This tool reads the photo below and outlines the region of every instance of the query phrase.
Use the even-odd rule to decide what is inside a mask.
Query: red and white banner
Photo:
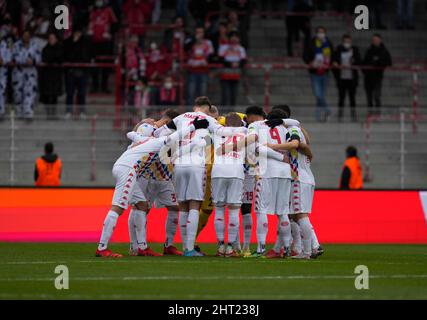
[[[420,243],[427,244],[427,191],[328,191],[320,190],[315,192],[313,211],[311,218],[320,242],[325,243]],[[0,241],[69,242],[98,242],[104,218],[109,210],[113,189],[62,189],[0,188]],[[148,216],[148,242],[163,242],[165,238],[165,227],[166,211],[153,209]],[[129,212],[125,212],[119,219],[113,238],[117,242],[128,242],[127,220]],[[215,236],[212,216],[207,227],[199,237],[198,242],[215,242]],[[268,242],[274,242],[276,235],[276,217],[271,215]],[[176,240],[180,241],[178,231]],[[252,238],[255,242],[255,230]]]

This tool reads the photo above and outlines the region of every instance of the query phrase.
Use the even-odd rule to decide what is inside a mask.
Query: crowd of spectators
[[[359,73],[358,66],[363,66],[362,71],[364,78],[365,90],[369,115],[381,115],[381,97],[382,81],[385,68],[392,65],[391,55],[382,40],[381,35],[377,33],[372,36],[371,43],[362,60],[358,47],[353,45],[351,36],[346,34],[341,38],[341,43],[335,49],[332,42],[327,36],[327,31],[325,27],[320,26],[315,29],[315,35],[311,40],[306,42],[304,49],[303,58],[304,62],[307,63],[314,96],[316,100],[316,119],[319,121],[327,121],[331,113],[328,102],[326,100],[326,94],[329,83],[329,74],[332,69],[335,78],[338,91],[338,120],[341,121],[344,113],[343,109],[346,96],[348,93],[350,103],[351,117],[353,121],[357,121],[356,108],[356,92],[359,81]]]
[[[286,44],[288,56],[294,56],[294,44],[302,34],[304,46],[303,59],[309,66],[310,77],[318,108],[316,116],[319,121],[327,119],[330,113],[326,97],[330,67],[365,65],[384,67],[391,65],[390,55],[378,34],[373,37],[371,46],[363,58],[349,35],[343,36],[341,44],[334,48],[323,27],[316,28],[314,38],[311,33],[311,17],[305,13],[315,10],[351,11],[357,1],[319,0],[256,1],[246,0],[174,0],[176,15],[164,31],[162,39],[151,40],[148,32],[150,24],[160,23],[162,0],[44,0],[38,1],[28,0],[12,1],[0,0],[0,119],[5,113],[6,101],[13,101],[18,118],[32,119],[34,106],[40,101],[45,105],[48,119],[56,119],[58,98],[65,93],[66,119],[78,116],[85,118],[87,92],[109,94],[112,90],[111,79],[112,72],[111,68],[84,67],[88,63],[111,63],[121,56],[123,88],[120,93],[124,104],[132,114],[140,114],[143,109],[152,105],[177,105],[184,101],[190,105],[195,97],[207,94],[209,79],[216,76],[221,88],[221,104],[232,106],[237,103],[239,83],[244,75],[244,66],[247,60],[247,51],[250,47],[249,36],[252,14],[257,5],[262,18],[285,19],[287,34]],[[338,90],[339,120],[343,115],[345,97],[349,97],[352,118],[356,120],[356,90],[360,73],[354,69],[344,70],[332,68]],[[365,87],[370,113],[380,113],[383,70],[363,70]],[[396,0],[396,27],[411,29],[415,27],[413,16],[413,0]],[[54,28],[54,6],[64,4],[70,8],[69,29],[60,32]],[[385,4],[382,0],[365,0],[371,10],[372,26],[378,29],[386,28],[381,16]],[[274,15],[279,10],[285,10],[292,15]],[[184,91],[179,85],[185,80]],[[179,66],[185,66],[185,76]]]

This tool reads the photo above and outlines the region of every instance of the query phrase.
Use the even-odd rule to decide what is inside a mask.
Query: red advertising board
[[[427,243],[427,192],[419,191],[332,191],[320,190],[315,192],[313,211],[311,220],[321,243]],[[104,218],[109,208],[113,189],[67,189],[0,188],[0,241],[98,242]],[[163,242],[165,238],[166,209],[152,209],[148,216],[148,242]],[[113,238],[117,242],[125,242],[129,241],[127,227],[128,210],[119,219]],[[212,217],[206,228],[199,237],[198,242],[215,242],[215,236]],[[276,216],[269,216],[269,226],[268,242],[274,242],[276,235]],[[180,241],[179,231],[175,240]],[[255,241],[255,231],[253,231],[253,241]]]

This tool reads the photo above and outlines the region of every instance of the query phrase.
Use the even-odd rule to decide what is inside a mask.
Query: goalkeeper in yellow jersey
[[[212,167],[214,159],[214,149],[212,145],[208,145],[206,151],[206,182],[205,197],[202,203],[201,208],[199,212],[199,221],[196,239],[207,224],[210,216],[214,208],[211,195],[211,177]],[[225,116],[219,116],[218,108],[212,105],[211,111],[209,115],[215,118],[221,125],[225,125]],[[240,236],[238,236],[236,241],[233,246],[233,249],[237,252],[241,252],[240,243]],[[242,120],[245,121],[246,115],[242,113],[237,113]],[[200,251],[200,247],[196,245],[194,250]]]

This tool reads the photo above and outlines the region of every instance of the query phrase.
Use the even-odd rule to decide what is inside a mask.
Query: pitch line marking
[[[354,275],[295,275],[291,276],[151,276],[117,277],[74,277],[69,280],[75,281],[116,281],[114,280],[124,281],[157,280],[155,281],[166,280],[196,280],[200,281],[225,280],[313,280],[354,279]],[[370,279],[427,279],[427,274],[415,274],[411,275],[399,274],[393,275],[369,275]],[[30,277],[24,278],[0,278],[0,282],[14,282],[37,281],[35,282],[52,281],[56,278],[48,277],[44,278]]]

